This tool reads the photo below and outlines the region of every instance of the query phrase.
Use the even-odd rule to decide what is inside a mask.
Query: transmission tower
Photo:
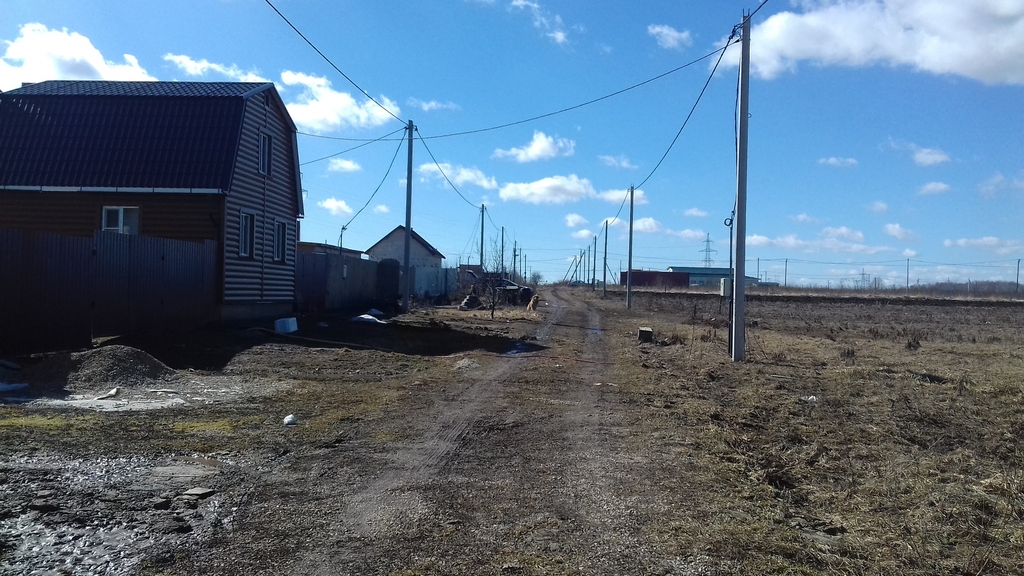
[[[704,240],[705,248],[699,251],[705,254],[703,261],[704,268],[711,268],[714,261],[711,257],[711,253],[717,253],[717,250],[712,249],[711,246],[713,242],[710,238],[710,234],[708,233],[705,242]]]

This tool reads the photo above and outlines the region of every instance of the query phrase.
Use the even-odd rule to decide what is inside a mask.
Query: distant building
[[[689,276],[689,286],[712,286],[716,287],[720,286],[721,280],[731,278],[732,272],[730,268],[702,267],[689,267],[669,266],[668,272],[687,273]],[[745,286],[758,285],[758,279],[755,277],[746,276]]]
[[[683,272],[643,270],[634,270],[632,272],[631,282],[633,286],[668,288],[687,288],[690,284],[690,278],[688,274]],[[620,284],[625,285],[627,282],[627,272],[620,272]]]
[[[404,266],[404,249],[405,229],[404,225],[400,225],[365,251],[372,260],[381,261],[387,259],[394,259]],[[446,257],[413,230],[411,234],[410,251],[410,266],[421,268],[442,268],[442,261]]]

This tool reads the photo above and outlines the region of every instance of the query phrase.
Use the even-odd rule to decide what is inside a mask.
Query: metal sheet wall
[[[0,351],[28,351],[87,346],[93,337],[188,328],[216,319],[216,271],[217,243],[210,241],[201,243],[100,232],[89,238],[0,228],[0,323]]]

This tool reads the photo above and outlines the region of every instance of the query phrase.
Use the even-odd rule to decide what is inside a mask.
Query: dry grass
[[[711,329],[708,319],[717,314],[717,299],[667,295],[661,300],[649,294],[632,315],[620,315],[614,334],[635,338],[635,325],[653,325],[657,340],[679,340],[677,345],[655,346],[624,342],[618,353],[620,390],[628,402],[648,405],[635,439],[639,451],[660,443],[666,469],[677,469],[670,482],[682,517],[648,528],[669,552],[720,557],[741,573],[1007,574],[1024,572],[1024,469],[1020,444],[1024,431],[1024,359],[1020,354],[1022,310],[1014,308],[913,308],[803,303],[759,304],[749,308],[759,327],[747,329],[748,361],[729,363],[724,346],[728,331]],[[622,302],[594,300],[595,305],[621,310]]]

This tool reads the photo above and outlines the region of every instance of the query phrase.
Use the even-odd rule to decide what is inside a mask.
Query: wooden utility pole
[[[629,190],[630,204],[629,216],[628,239],[627,274],[626,298],[627,302],[627,310],[631,309],[632,297],[632,263],[633,241],[634,198],[634,188],[632,184]]]
[[[413,161],[413,144],[414,124],[412,120],[409,120],[407,128],[408,134],[408,152],[406,205],[405,226],[404,249],[404,282],[402,306],[403,313],[408,312],[410,295],[412,291],[412,281],[410,255],[412,230],[411,225],[412,201]]]
[[[607,297],[607,254],[608,232],[608,219],[605,220],[604,241],[603,270],[603,284],[602,297]]]
[[[737,185],[735,227],[736,241],[733,285],[733,311],[730,328],[731,332],[731,359],[736,362],[745,360],[745,242],[747,185],[747,159],[748,137],[750,32],[750,17],[744,12],[741,30],[741,48],[739,89],[737,157]]]
[[[481,203],[481,226],[481,234],[479,254],[479,258],[481,270],[482,272],[484,268],[484,233],[485,235],[484,227],[485,209],[485,205]]]
[[[502,225],[501,230],[501,250],[500,254],[501,262],[500,270],[502,279],[506,279],[505,271],[504,248],[505,247],[504,242],[504,228]]]

